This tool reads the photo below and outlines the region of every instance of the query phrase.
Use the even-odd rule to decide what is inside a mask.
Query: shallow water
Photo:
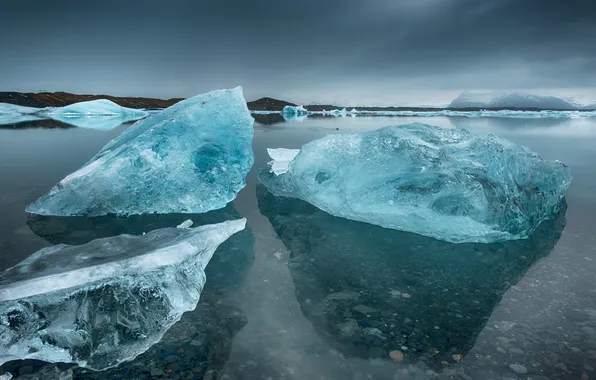
[[[483,379],[567,379],[596,378],[596,189],[593,164],[596,159],[596,120],[586,119],[505,119],[356,117],[352,118],[309,118],[301,122],[287,122],[264,115],[255,124],[255,164],[244,189],[233,204],[221,211],[190,216],[197,225],[240,216],[248,217],[248,229],[221,245],[207,269],[207,283],[196,311],[187,313],[165,336],[163,340],[131,362],[101,373],[74,368],[75,379],[133,379],[140,378],[219,379],[418,379],[444,377]],[[570,166],[574,179],[567,193],[567,207],[556,219],[543,224],[530,239],[497,244],[451,244],[420,236],[333,217],[304,202],[274,197],[256,180],[255,171],[267,163],[266,147],[296,147],[327,134],[369,130],[392,124],[403,124],[419,121],[447,128],[465,128],[475,132],[491,132],[532,149],[547,159],[559,159]],[[40,248],[57,243],[82,244],[93,239],[125,233],[139,234],[160,227],[174,226],[190,217],[184,214],[128,217],[63,218],[26,215],[24,208],[93,156],[103,145],[126,129],[126,124],[111,131],[71,128],[0,129],[0,270],[13,266]],[[56,370],[36,361],[15,361],[1,366],[14,374]],[[398,350],[404,355],[400,362],[390,360],[390,352]],[[67,365],[59,365],[63,375],[70,375]],[[40,374],[38,378],[55,378],[58,374]]]

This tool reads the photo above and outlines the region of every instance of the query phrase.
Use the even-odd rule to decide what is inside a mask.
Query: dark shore
[[[166,108],[184,99],[183,98],[161,99],[137,97],[119,97],[107,95],[91,95],[75,94],[63,92],[44,92],[32,93],[10,92],[0,92],[0,103],[8,103],[23,106],[42,108],[45,107],[60,107],[79,102],[100,99],[108,99],[124,107],[132,108],[155,109]],[[329,105],[304,105],[310,111],[317,111],[339,109],[345,108],[349,110],[355,108],[361,111],[420,111],[418,112],[447,110],[458,111],[501,110],[538,111],[543,110],[536,108],[456,108],[434,107],[380,107]],[[281,111],[286,105],[295,106],[297,105],[287,101],[267,97],[246,103],[251,111]],[[577,111],[573,109],[560,109],[554,111]]]

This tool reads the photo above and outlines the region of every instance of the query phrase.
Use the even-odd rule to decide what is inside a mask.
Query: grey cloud
[[[114,0],[83,2],[76,0],[8,0],[3,3],[0,24],[0,90],[30,90],[40,88],[59,90],[168,97],[189,95],[214,88],[242,84],[248,97],[297,95],[299,101],[351,100],[375,92],[395,100],[392,88],[413,91],[459,91],[470,88],[595,88],[596,3],[590,0],[416,0],[309,0],[298,2],[271,0],[132,1]]]

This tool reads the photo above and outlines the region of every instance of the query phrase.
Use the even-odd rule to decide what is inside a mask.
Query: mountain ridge
[[[0,92],[0,103],[7,103],[21,106],[41,108],[48,107],[61,107],[84,101],[103,99],[108,99],[124,107],[132,108],[155,109],[166,108],[184,99],[180,98],[163,99],[142,97],[121,97],[108,95],[78,94],[63,92],[39,92],[35,93],[11,92]],[[540,111],[546,108],[526,106],[520,107],[498,105],[494,106],[484,106],[476,105],[468,106],[457,104],[454,100],[448,107],[410,107],[392,106],[388,107],[370,106],[363,106],[349,107],[338,105],[309,105],[305,107],[310,111],[319,111],[345,108],[349,110],[353,108],[364,111],[429,111],[446,110],[463,111],[498,110]],[[248,108],[252,111],[281,111],[286,105],[293,106],[298,105],[288,101],[268,97],[264,97],[256,100],[247,102]],[[564,102],[559,105],[567,108],[547,108],[555,111],[580,111],[596,109],[596,104],[589,107],[580,108],[560,98],[556,98]],[[471,92],[464,92],[460,97],[464,94]]]

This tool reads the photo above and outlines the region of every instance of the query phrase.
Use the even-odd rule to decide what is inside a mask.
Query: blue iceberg
[[[254,159],[252,150],[253,122],[242,94],[242,89],[238,87],[230,90],[219,90],[189,98],[136,123],[102,148],[100,152],[81,168],[65,178],[49,192],[27,207],[27,212],[42,215],[70,216],[75,215],[96,216],[110,214],[124,215],[154,213],[201,213],[225,207],[245,185],[245,181]]]
[[[96,100],[81,102],[64,107],[50,108],[44,109],[41,113],[54,120],[73,125],[82,128],[105,130],[110,130],[118,126],[127,122],[139,120],[146,117],[150,114],[143,110],[129,108],[121,106],[107,99],[100,99]]]
[[[180,319],[183,313],[196,307],[206,280],[205,268],[219,245],[231,236],[245,228],[245,218],[193,228],[166,228],[155,230],[141,236],[123,235],[94,240],[84,245],[74,246],[62,244],[42,249],[0,276],[0,364],[17,359],[36,359],[52,362],[75,362],[84,367],[100,370],[115,366],[124,361],[132,360],[158,342],[169,328]]]
[[[80,102],[63,107],[47,108],[42,112],[53,118],[67,118],[71,117],[75,118],[87,116],[93,117],[108,116],[116,116],[126,118],[131,118],[135,117],[140,118],[146,117],[148,114],[146,111],[142,110],[123,107],[107,99],[99,99],[95,100]]]
[[[308,115],[309,111],[302,106],[291,106],[287,105],[283,108],[282,113],[282,115],[294,115],[299,116]]]
[[[407,231],[454,243],[471,242],[493,242],[527,238],[541,222],[552,217],[556,212],[571,180],[570,170],[562,163],[544,160],[528,149],[492,135],[473,135],[465,130],[451,130],[417,123],[401,126],[392,126],[369,132],[328,136],[304,145],[301,150],[272,151],[272,167],[259,172],[260,179],[274,195],[302,199],[333,215],[397,230]]]

